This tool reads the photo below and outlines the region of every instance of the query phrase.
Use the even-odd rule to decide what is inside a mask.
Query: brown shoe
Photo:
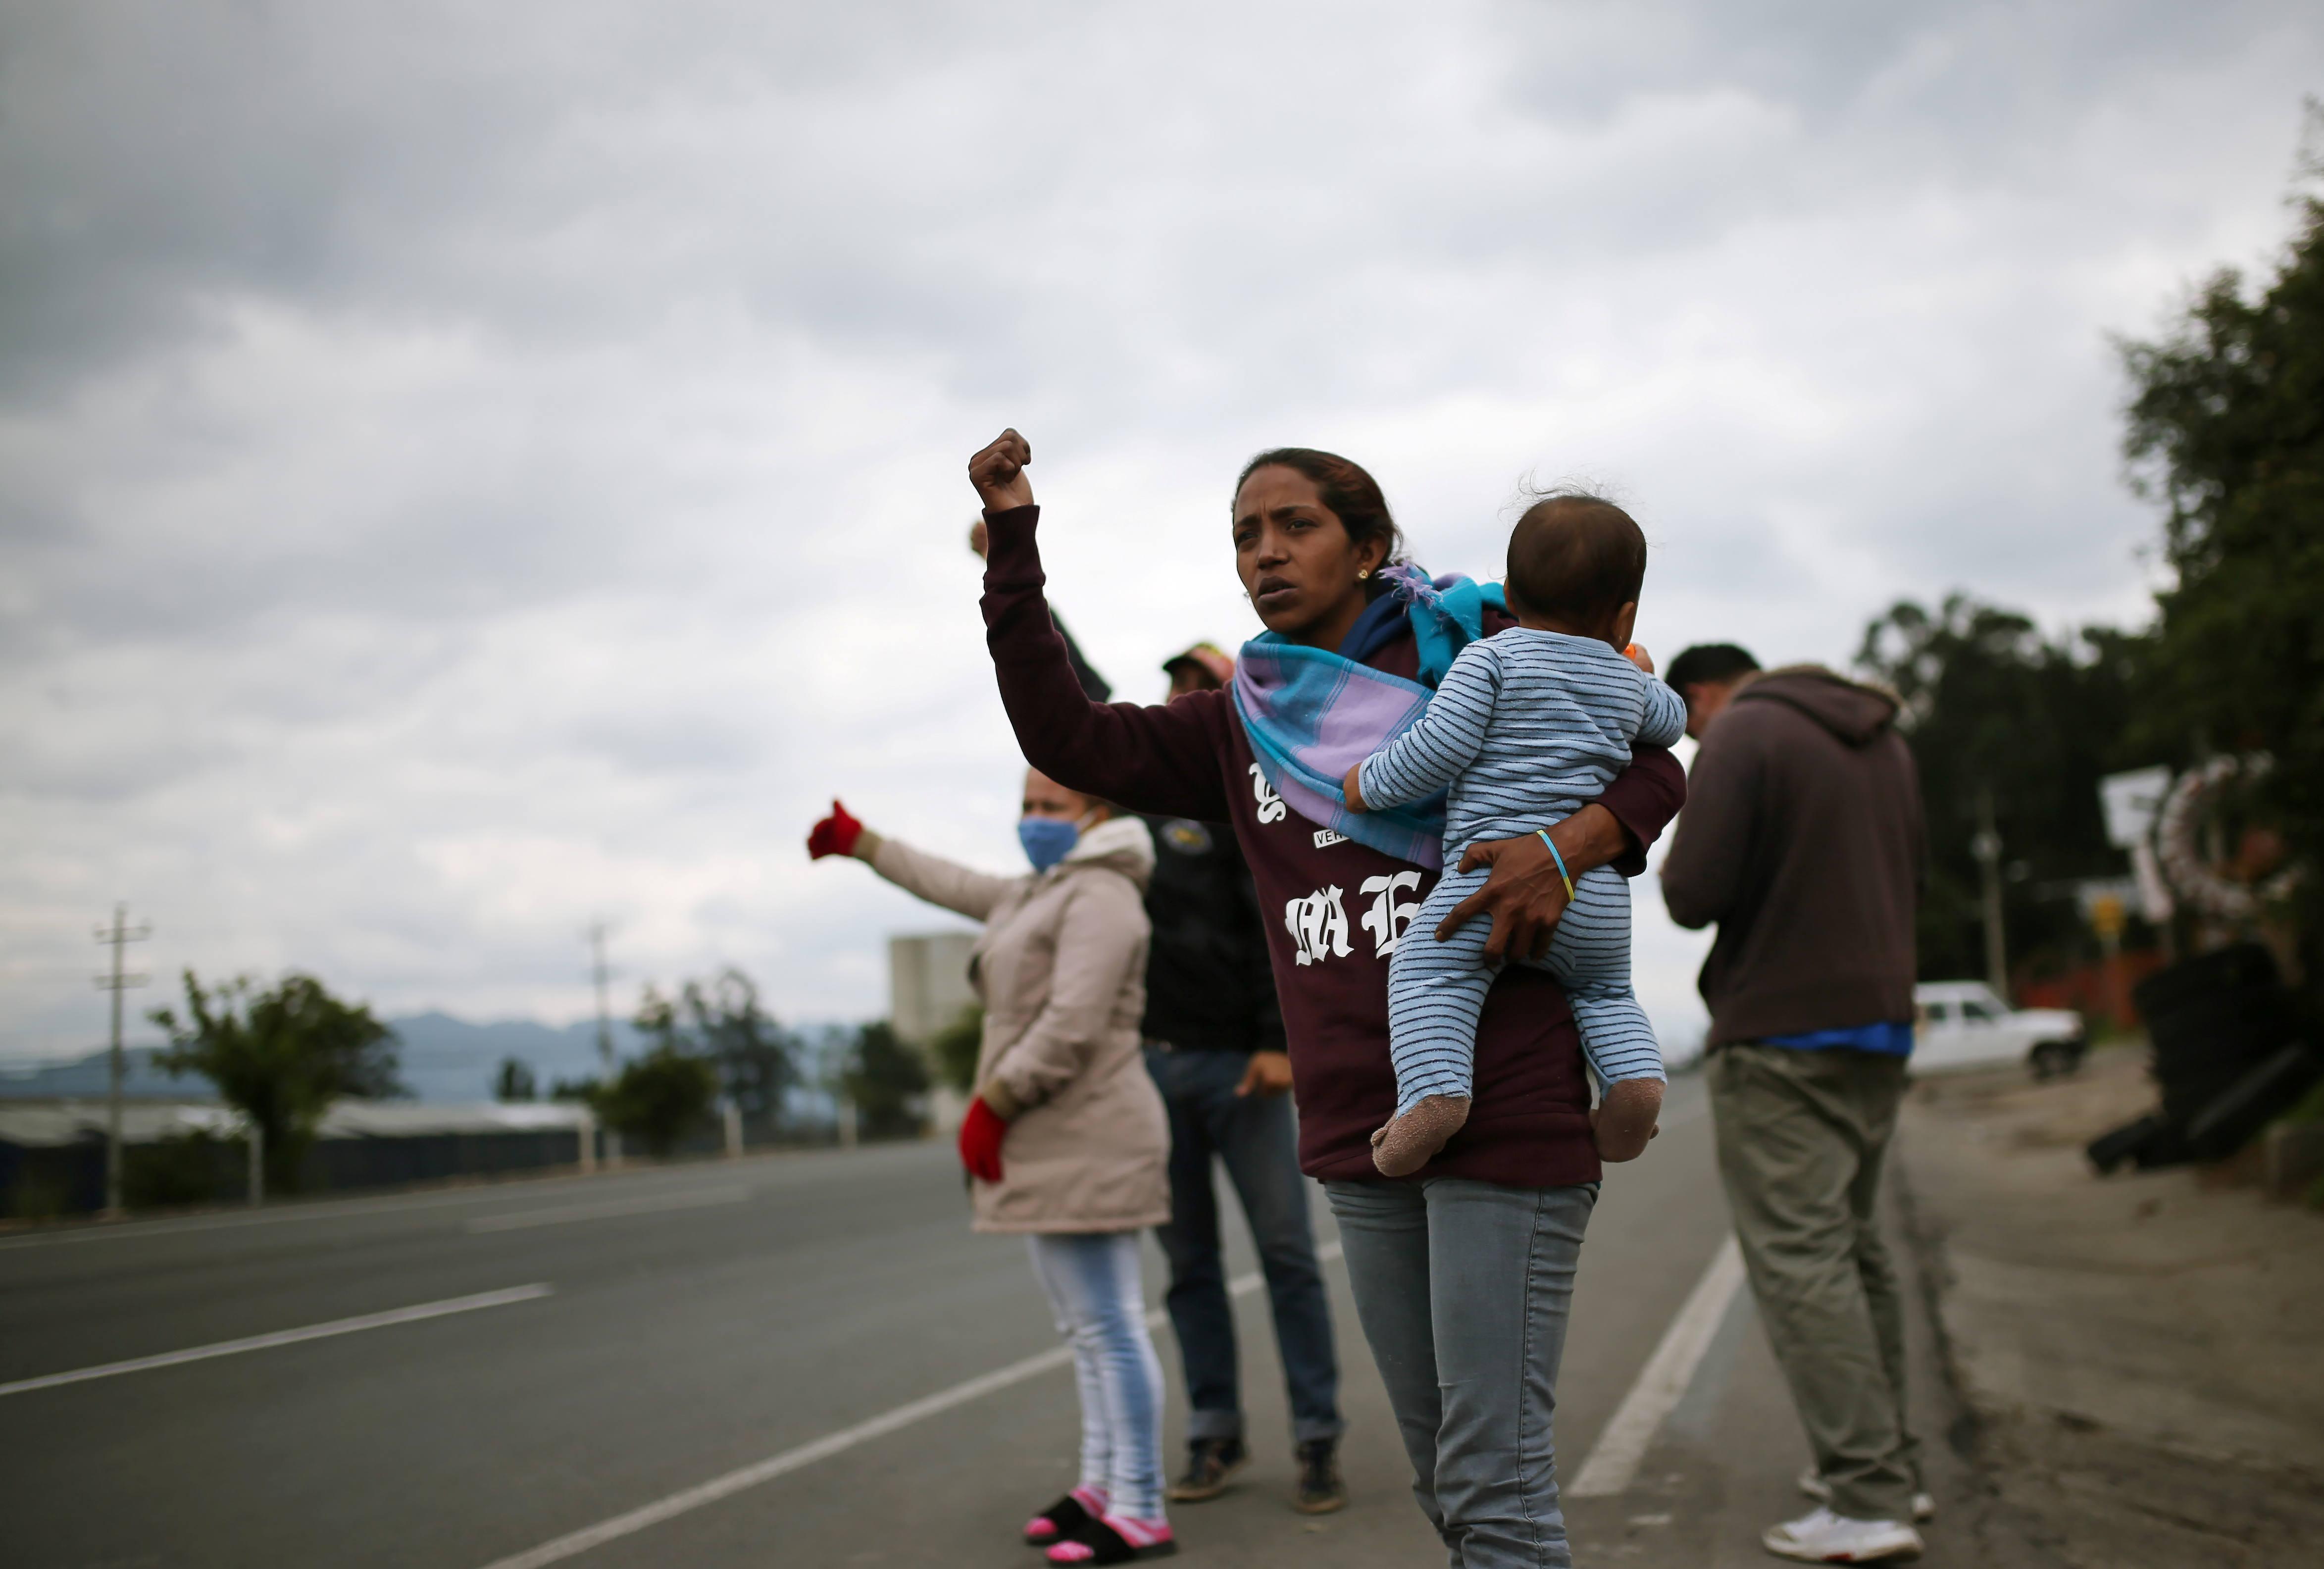
[[[1249,1463],[1249,1453],[1241,1439],[1197,1439],[1190,1442],[1188,1463],[1180,1480],[1166,1488],[1166,1497],[1172,1501],[1201,1501],[1215,1498],[1225,1491],[1231,1478]]]
[[[1347,1492],[1336,1458],[1336,1440],[1320,1439],[1298,1444],[1295,1452],[1297,1477],[1293,1504],[1300,1513],[1314,1515],[1335,1511],[1346,1506]]]
[[[1385,1177],[1398,1177],[1416,1172],[1437,1154],[1448,1140],[1464,1124],[1471,1105],[1470,1097],[1432,1095],[1425,1097],[1373,1134],[1371,1142],[1375,1166]]]

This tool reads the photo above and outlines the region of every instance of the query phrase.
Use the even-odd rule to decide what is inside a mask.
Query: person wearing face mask
[[[808,836],[810,857],[852,856],[923,900],[985,923],[971,955],[970,976],[985,1011],[973,1099],[958,1139],[978,1232],[1024,1234],[1060,1332],[1074,1352],[1083,1416],[1080,1484],[1027,1524],[1025,1537],[1056,1564],[1118,1564],[1176,1550],[1163,1505],[1161,1371],[1145,1319],[1138,1232],[1170,1219],[1168,1116],[1140,1052],[1149,923],[1142,900],[1155,864],[1154,843],[1144,822],[1028,770],[1018,835],[1033,870],[1010,878],[976,871],[870,831],[837,801]]]

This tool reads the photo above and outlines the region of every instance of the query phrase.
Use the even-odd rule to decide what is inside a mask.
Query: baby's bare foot
[[[1375,1167],[1386,1177],[1402,1177],[1417,1171],[1436,1155],[1449,1139],[1463,1126],[1471,1108],[1471,1098],[1431,1094],[1392,1120],[1371,1137]]]

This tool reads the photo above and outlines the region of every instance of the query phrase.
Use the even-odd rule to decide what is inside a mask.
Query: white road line
[[[466,1228],[471,1233],[484,1233],[575,1222],[641,1214],[678,1209],[741,1202],[752,1193],[748,1186],[733,1186],[535,1209],[479,1217],[469,1222]]]
[[[1061,1345],[898,1407],[846,1428],[490,1564],[486,1569],[540,1569],[820,1462],[852,1448],[1070,1363],[1071,1351]],[[1231,1295],[1243,1296],[1259,1289],[1264,1278],[1256,1272],[1234,1278],[1228,1286]],[[1340,1258],[1342,1245],[1333,1241],[1317,1249],[1319,1261]],[[1167,1315],[1158,1308],[1147,1315],[1149,1328],[1160,1328]]]
[[[606,1173],[589,1177],[558,1177],[521,1178],[503,1186],[414,1196],[398,1195],[370,1199],[329,1200],[287,1205],[254,1214],[191,1216],[180,1219],[89,1224],[55,1232],[0,1239],[0,1251],[106,1241],[139,1240],[299,1222],[324,1222],[387,1214],[515,1201],[526,1195],[522,1190],[534,1185],[581,1180],[628,1184],[701,1175],[680,1170]]]
[[[396,1309],[175,1352],[0,1384],[0,1396],[145,1371],[530,1300],[552,1294],[554,1288],[549,1283],[533,1284]]]
[[[1729,1233],[1643,1369],[1573,1481],[1563,1490],[1566,1496],[1581,1498],[1615,1496],[1627,1491],[1661,1425],[1683,1397],[1745,1276],[1738,1247]]]

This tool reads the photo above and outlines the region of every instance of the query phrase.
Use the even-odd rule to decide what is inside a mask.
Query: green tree
[[[882,1020],[865,1024],[859,1029],[842,1076],[846,1094],[856,1108],[861,1132],[868,1138],[917,1137],[925,1123],[925,1096],[931,1082],[924,1058],[897,1037],[890,1024]]]
[[[687,981],[673,998],[648,984],[635,1020],[638,1029],[669,1051],[706,1060],[714,1066],[718,1092],[732,1099],[745,1119],[772,1125],[779,1120],[788,1089],[802,1080],[798,1058],[805,1047],[796,1035],[783,1029],[762,1007],[756,984],[742,971],[730,966],[708,983]]]
[[[536,1099],[538,1091],[536,1075],[528,1063],[511,1056],[503,1059],[495,1076],[494,1099],[503,1103],[528,1103]]]
[[[966,1094],[974,1087],[975,1073],[982,1048],[983,1012],[980,1005],[973,1003],[964,1006],[952,1022],[938,1032],[930,1044],[938,1078],[948,1086]]]
[[[719,1088],[716,1071],[710,1062],[664,1042],[622,1065],[610,1083],[584,1085],[581,1096],[606,1124],[626,1138],[636,1139],[656,1158],[667,1158],[687,1131],[705,1121]]]
[[[2043,639],[2029,618],[1954,594],[1934,611],[1902,601],[1868,626],[1858,666],[1895,689],[1904,705],[1899,722],[1919,769],[1931,846],[1931,886],[1920,909],[1919,955],[1923,979],[1983,976],[1981,869],[1972,852],[1981,795],[1989,790],[2006,864],[2004,921],[2010,967],[2055,971],[2086,956],[2080,915],[2064,885],[2081,879],[2122,875],[2127,858],[2107,842],[2098,782],[2108,771],[2154,760],[2125,743],[2151,640],[2098,627],[2060,643]]]
[[[2263,807],[2277,814],[2292,854],[2307,870],[2292,896],[2303,945],[2312,955],[2324,926],[2324,205],[2311,193],[2298,200],[2295,235],[2271,278],[2252,291],[2235,269],[2216,272],[2157,340],[2118,345],[2133,388],[2124,446],[2136,488],[2165,506],[2164,558],[2176,581],[2157,596],[2162,620],[2143,731],[2174,745],[2273,754],[2276,765],[2260,787]],[[2310,103],[2310,149],[2324,128],[2324,108]],[[2312,150],[2302,162],[2310,180],[2324,174]]]
[[[797,1036],[782,1028],[761,1006],[757,986],[740,970],[730,966],[707,984],[690,981],[682,987],[680,1001],[684,1013],[690,1020],[693,1048],[716,1063],[723,1090],[747,1120],[761,1121],[771,1128],[779,1121],[788,1090],[801,1080],[798,1058],[803,1047]]]
[[[582,1097],[607,1124],[626,1138],[637,1138],[655,1158],[666,1158],[683,1136],[707,1117],[721,1087],[716,1065],[698,1051],[696,1041],[684,1029],[678,1001],[647,985],[633,1023],[654,1043],[644,1056],[623,1063],[610,1081],[580,1086]]]
[[[263,1135],[266,1180],[271,1192],[296,1192],[318,1123],[332,1103],[341,1098],[387,1098],[407,1094],[396,1077],[395,1036],[363,1005],[341,1002],[313,977],[292,973],[272,990],[260,990],[255,977],[241,977],[205,990],[189,966],[183,974],[187,1012],[183,1020],[167,1006],[148,1015],[171,1036],[171,1048],[156,1057],[156,1064],[173,1075],[198,1074],[210,1080],[225,1101],[248,1117]]]

